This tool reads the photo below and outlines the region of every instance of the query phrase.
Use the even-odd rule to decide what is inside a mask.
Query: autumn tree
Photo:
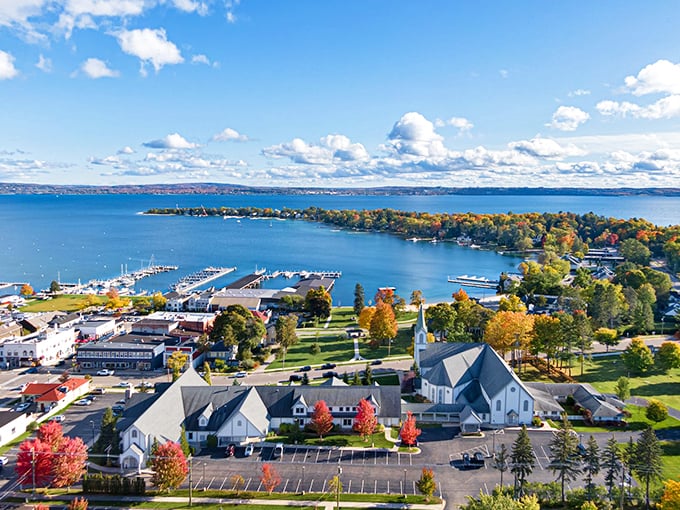
[[[279,486],[281,482],[281,478],[276,470],[273,465],[268,463],[264,463],[261,467],[261,473],[260,479],[265,490],[270,494]]]
[[[154,310],[159,311],[164,310],[167,303],[167,299],[159,292],[155,292],[151,297],[151,304]]]
[[[310,289],[307,293],[305,299],[304,309],[314,317],[325,319],[329,317],[331,313],[332,303],[332,299],[330,293],[321,285],[318,289]]]
[[[373,433],[377,425],[377,419],[375,415],[375,410],[368,400],[362,398],[358,404],[356,417],[354,418],[353,430],[361,435],[364,441],[368,441],[369,436]]]
[[[296,332],[298,317],[293,314],[279,316],[275,324],[276,338],[276,342],[280,344],[283,362],[283,366],[285,369],[285,358],[288,348],[294,345],[298,342],[298,337]]]
[[[416,483],[419,492],[425,496],[426,502],[428,502],[434,493],[436,489],[436,482],[434,478],[434,474],[432,469],[423,466],[420,478]]]
[[[507,352],[517,347],[516,344],[518,341],[520,349],[524,349],[530,344],[533,330],[534,316],[519,312],[504,311],[496,313],[493,317],[487,324],[484,336],[484,340],[489,344],[504,357]]]
[[[188,359],[188,355],[180,351],[174,351],[167,359],[166,365],[172,372],[172,378],[173,382],[179,378],[182,371],[186,365]]]
[[[654,359],[650,349],[643,341],[641,338],[636,337],[632,339],[630,344],[621,355],[622,360],[628,369],[637,374],[641,374],[649,370],[654,365]]]
[[[323,439],[323,436],[332,430],[333,426],[333,417],[325,401],[321,400],[316,402],[311,418],[310,427],[316,434],[318,434],[320,439]]]
[[[360,328],[364,329],[369,330],[372,319],[375,313],[375,307],[364,307],[361,311],[359,315],[358,323]]]
[[[41,441],[49,445],[52,451],[56,452],[59,448],[64,438],[61,424],[53,420],[49,420],[40,426],[37,432],[37,438]]]
[[[371,320],[369,330],[371,339],[375,341],[378,345],[382,345],[385,341],[389,342],[396,337],[398,327],[397,326],[396,318],[392,307],[381,301],[376,302],[375,312]]]
[[[668,408],[665,404],[660,401],[656,399],[650,399],[647,406],[645,410],[645,416],[650,420],[658,423],[668,418],[669,413]]]
[[[161,492],[167,491],[179,487],[186,477],[188,473],[188,469],[187,460],[180,445],[175,442],[170,441],[158,446],[155,453],[150,457],[150,466],[153,471],[152,482]]]
[[[30,284],[26,283],[27,284],[22,285],[20,289],[20,295],[26,297],[31,296],[34,294],[34,290],[32,286]]]
[[[80,498],[76,497],[75,499],[71,500],[67,508],[67,510],[87,510],[88,508],[88,502],[89,501],[84,498]]]
[[[53,451],[50,445],[37,438],[32,440],[26,440],[20,443],[16,463],[15,470],[19,479],[19,483],[23,486],[30,486],[34,484],[37,487],[49,486],[52,480],[52,467]]]
[[[664,482],[664,490],[661,499],[657,505],[657,510],[676,510],[680,509],[680,481],[669,479]]]
[[[613,347],[617,345],[620,341],[618,333],[615,329],[611,329],[603,327],[596,329],[593,335],[594,341],[606,346],[607,353],[609,351],[609,347]]]
[[[410,301],[410,305],[418,307],[425,302],[422,291],[420,290],[415,290],[411,292]]]
[[[680,346],[674,342],[665,342],[661,344],[655,356],[655,363],[662,371],[667,372],[672,369],[676,368],[680,368]]]
[[[364,290],[361,284],[357,283],[354,290],[354,299],[353,306],[354,314],[358,316],[365,307],[365,297]]]
[[[208,385],[212,385],[212,382],[210,365],[206,360],[203,365],[202,372],[203,370],[203,378]]]
[[[517,295],[512,294],[507,297],[501,297],[499,304],[498,310],[501,311],[526,312],[527,308],[526,306]]]
[[[407,418],[404,422],[401,429],[399,434],[401,439],[402,445],[409,446],[409,448],[417,444],[417,438],[421,433],[422,431],[416,427],[416,419],[409,410],[407,413]]]
[[[83,441],[80,437],[71,438],[65,437],[61,443],[57,454],[53,459],[53,479],[52,486],[57,488],[64,487],[70,487],[78,482],[85,472],[88,455],[87,448]]]

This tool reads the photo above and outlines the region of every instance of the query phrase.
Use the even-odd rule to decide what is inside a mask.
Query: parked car
[[[81,406],[88,406],[92,404],[93,403],[90,399],[84,398],[74,402],[74,405]]]
[[[324,363],[320,368],[320,370],[334,369],[337,365],[334,363]]]
[[[0,456],[0,468],[1,468],[8,464],[9,460],[7,456]]]
[[[283,456],[284,448],[284,447],[283,443],[277,443],[274,448],[273,455],[272,453],[272,458],[278,458]]]
[[[122,414],[124,411],[124,405],[116,404],[117,405],[113,405],[112,408],[111,408],[114,414]]]
[[[100,369],[102,370],[97,371],[96,375],[101,376],[110,376],[114,375],[114,371],[113,370],[105,369]]]
[[[243,371],[240,371],[236,373],[234,377],[239,378],[243,378],[247,376],[247,372]]]
[[[371,365],[380,365],[384,362],[382,360],[378,359],[371,361]]]
[[[128,388],[132,388],[132,384],[130,382],[122,381],[117,384],[116,383],[116,387],[130,389]]]
[[[306,372],[311,370],[311,366],[307,365],[302,367],[297,371],[302,372]]]
[[[137,385],[138,388],[145,389],[149,389],[154,388],[154,384],[150,382],[146,381],[144,381]]]
[[[14,411],[18,412],[22,412],[26,410],[31,406],[31,402],[24,402],[22,403],[21,403],[14,408]]]
[[[333,371],[327,371],[329,372],[325,372],[322,374],[324,378],[328,378],[339,377],[337,372]]]
[[[100,387],[96,388],[95,388],[90,392],[93,394],[98,395],[102,395],[106,393],[106,388]]]
[[[115,402],[115,404],[122,405],[124,406],[126,402],[126,400],[124,399],[119,399],[119,400]]]
[[[302,381],[302,376],[298,374],[291,374],[289,377],[289,381],[292,382],[298,382]]]
[[[61,414],[53,416],[50,419],[50,421],[54,421],[60,423],[64,421],[65,419],[65,415]]]
[[[251,456],[254,452],[254,445],[251,443],[246,446],[244,452],[244,456],[249,457],[247,456]]]
[[[235,445],[236,444],[232,443],[228,445],[225,450],[225,455],[226,457],[230,457],[235,455]]]

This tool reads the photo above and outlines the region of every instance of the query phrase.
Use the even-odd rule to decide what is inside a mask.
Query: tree
[[[260,478],[262,485],[269,494],[271,494],[281,482],[281,478],[274,467],[268,463],[264,463],[261,468],[262,473]]]
[[[600,462],[600,450],[597,442],[593,436],[591,435],[588,440],[583,460],[585,464],[583,468],[585,475],[587,499],[591,500],[593,496],[595,485],[593,482],[595,476],[599,473],[601,465]]]
[[[354,290],[354,299],[353,306],[354,313],[357,317],[364,308],[365,304],[365,299],[364,290],[361,284],[357,283]]]
[[[603,327],[597,329],[594,333],[594,340],[599,343],[606,346],[607,353],[609,351],[609,347],[613,347],[617,345],[620,341],[618,333],[615,329],[611,329]]]
[[[501,311],[526,312],[527,308],[526,306],[517,295],[512,294],[508,297],[501,297],[499,304],[498,310]]]
[[[339,510],[340,506],[339,505],[340,493],[341,495],[343,489],[343,485],[340,479],[340,475],[334,475],[329,482],[329,491],[335,495],[336,503],[336,510]]]
[[[26,283],[27,284],[22,285],[20,289],[20,295],[26,297],[31,296],[34,294],[34,290],[32,286],[30,284]]]
[[[513,444],[510,457],[511,461],[511,467],[510,471],[515,475],[515,490],[518,497],[522,496],[524,492],[524,487],[527,477],[532,473],[535,466],[535,460],[534,451],[525,425],[523,425],[519,432],[517,437]]]
[[[310,345],[309,351],[311,354],[316,355],[320,353],[321,351],[321,346],[319,342],[315,342]]]
[[[456,311],[450,304],[443,302],[433,306],[429,306],[426,311],[426,318],[429,324],[431,330],[439,333],[439,339],[448,338],[448,333],[455,328],[456,320]]]
[[[642,266],[648,266],[650,261],[651,253],[648,247],[636,239],[630,238],[621,242],[619,246],[619,252],[626,260]]]
[[[536,356],[541,353],[545,353],[547,358],[546,362],[550,371],[550,360],[557,356],[558,348],[561,346],[563,337],[562,330],[559,318],[546,315],[537,315],[534,320],[534,326],[532,339],[530,343],[530,352]]]
[[[222,342],[226,345],[238,345],[238,356],[240,360],[250,358],[253,349],[259,344],[266,333],[266,329],[262,320],[242,305],[236,305],[230,305],[217,316],[214,322],[213,327],[209,335],[210,340],[215,343]]]
[[[317,435],[318,433],[320,439],[323,439],[323,436],[332,430],[333,426],[333,418],[331,413],[328,408],[327,404],[322,400],[315,402],[314,409],[311,418],[310,427]]]
[[[422,431],[416,427],[416,419],[409,410],[407,413],[407,418],[404,422],[400,431],[400,435],[402,444],[410,447],[415,446],[417,442],[417,438],[421,433]]]
[[[354,420],[353,430],[361,435],[364,441],[368,441],[369,436],[373,433],[377,425],[377,419],[375,415],[375,410],[368,400],[364,399],[361,399],[357,407],[357,413]]]
[[[501,490],[503,487],[503,477],[504,473],[509,469],[509,455],[506,447],[504,443],[500,445],[499,451],[494,453],[494,468],[500,472],[500,484]]]
[[[83,441],[79,436],[74,438],[64,438],[60,446],[58,454],[53,457],[53,479],[52,486],[57,488],[62,487],[70,487],[78,482],[85,472],[88,455],[87,448]]]
[[[657,509],[662,510],[676,510],[680,509],[680,481],[670,480],[671,479],[664,481],[664,491],[660,501],[657,505]]]
[[[411,292],[410,301],[410,305],[418,307],[425,302],[422,291],[420,290],[415,290]]]
[[[112,456],[118,455],[119,451],[119,434],[115,427],[117,419],[114,415],[110,407],[107,407],[103,413],[100,425],[100,432],[96,442],[95,443],[92,448],[92,452],[98,454],[105,454]]]
[[[329,317],[331,313],[332,301],[330,293],[322,285],[318,288],[309,290],[306,295],[304,309],[314,317],[325,319]]]
[[[351,385],[358,386],[362,384],[361,379],[357,370],[355,370],[354,375],[352,380]]]
[[[525,349],[530,343],[532,336],[534,320],[534,316],[521,312],[503,311],[495,314],[487,324],[483,339],[504,357],[507,352],[517,347],[515,343],[519,342],[519,349]]]
[[[175,442],[170,441],[158,446],[155,453],[150,457],[150,466],[153,471],[152,482],[161,492],[167,491],[179,487],[186,477],[188,472],[187,460],[180,445]]]
[[[364,385],[371,385],[373,381],[372,374],[372,368],[370,364],[366,362],[366,366],[364,372],[365,376],[364,377],[364,382],[363,380]]]
[[[275,327],[276,335],[276,340],[281,347],[283,360],[283,366],[285,369],[285,358],[288,348],[298,342],[298,337],[296,331],[298,317],[292,313],[288,315],[283,315],[278,317]]]
[[[615,387],[615,392],[619,400],[625,402],[630,396],[630,382],[628,378],[624,376],[618,377]]]
[[[425,496],[426,502],[428,502],[434,493],[436,489],[436,482],[434,478],[434,474],[432,469],[423,466],[420,478],[416,483],[419,492]]]
[[[53,280],[50,284],[50,292],[53,294],[60,292],[61,288],[59,282],[55,280]]]
[[[604,479],[608,492],[608,496],[611,501],[612,497],[612,491],[618,480],[622,466],[622,456],[616,438],[613,436],[608,439],[604,452],[603,451],[602,467],[606,469]]]
[[[151,297],[151,304],[154,310],[159,311],[164,310],[167,303],[167,299],[159,292],[155,292]]]
[[[375,307],[364,307],[361,311],[359,315],[358,323],[360,328],[368,330],[370,326],[372,319],[375,313]]]
[[[59,380],[62,384],[63,383],[67,382],[70,378],[70,374],[68,370],[66,370],[59,376]]]
[[[64,438],[61,424],[55,421],[51,420],[42,424],[37,431],[37,438],[46,444],[48,444],[53,452],[57,452]]]
[[[632,339],[630,344],[621,355],[624,363],[628,369],[637,374],[641,374],[649,370],[654,365],[654,359],[650,349],[645,344],[641,338],[636,337]]]
[[[192,450],[187,438],[185,426],[182,423],[181,427],[180,440],[180,445],[183,455],[188,458],[192,454],[191,449]]]
[[[206,360],[203,365],[203,378],[208,385],[212,385],[211,372],[210,365]]]
[[[633,471],[645,485],[645,497],[647,510],[649,509],[649,491],[651,482],[657,480],[661,479],[663,468],[661,447],[655,433],[651,428],[647,428],[640,434],[633,450],[631,466]]]
[[[371,339],[378,343],[376,345],[382,345],[385,341],[389,342],[396,337],[398,328],[394,311],[391,306],[381,301],[376,302],[375,312],[371,320],[369,330]]]
[[[580,459],[578,449],[579,440],[565,414],[564,414],[561,428],[554,432],[549,447],[551,453],[549,467],[554,474],[557,473],[557,479],[561,485],[561,499],[563,506],[565,502],[565,483],[575,480],[581,471],[580,466]]]
[[[663,342],[657,352],[655,358],[655,363],[662,371],[667,372],[672,369],[676,368],[680,368],[680,346],[674,342]]]
[[[49,486],[52,480],[52,465],[53,451],[50,445],[37,438],[33,440],[26,440],[20,443],[15,469],[21,485],[38,487]]]
[[[69,510],[87,510],[88,508],[88,502],[89,501],[84,498],[74,498],[69,504],[67,508]]]
[[[309,378],[307,373],[305,372],[302,377],[301,384],[304,385],[309,385]]]
[[[166,365],[172,372],[172,378],[173,382],[177,380],[186,364],[188,359],[188,355],[180,351],[174,351],[167,359]]]
[[[607,280],[597,280],[593,284],[589,291],[588,309],[595,326],[613,328],[619,324],[619,320],[626,307],[625,300],[621,285],[613,284]]]
[[[656,399],[650,399],[646,408],[645,413],[646,417],[650,420],[658,423],[668,418],[668,408],[665,404],[660,401]]]

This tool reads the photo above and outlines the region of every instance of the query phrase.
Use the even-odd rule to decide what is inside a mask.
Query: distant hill
[[[0,183],[0,194],[51,194],[74,195],[113,194],[195,195],[205,194],[220,195],[273,194],[300,195],[322,194],[345,195],[542,195],[630,196],[680,196],[680,188],[518,188],[430,187],[409,187],[403,186],[364,188],[258,187],[218,183],[193,183],[103,186],[35,184],[12,183]]]

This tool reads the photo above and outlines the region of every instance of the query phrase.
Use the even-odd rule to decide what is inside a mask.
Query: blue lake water
[[[145,216],[138,213],[152,207],[229,206],[281,207],[302,208],[312,205],[336,209],[370,209],[386,207],[410,211],[495,213],[502,212],[556,211],[590,212],[615,217],[643,217],[661,226],[677,223],[680,197],[507,196],[397,196],[259,195],[218,196],[210,195],[88,195],[82,196],[0,195],[0,281],[27,281],[37,289],[44,288],[59,277],[63,282],[116,277],[125,265],[131,271],[147,265],[152,254],[157,264],[179,265],[179,270],[147,278],[138,282],[137,289],[166,291],[178,278],[208,266],[237,266],[237,271],[211,284],[222,286],[261,267],[270,270],[337,270],[343,273],[333,293],[335,304],[352,304],[355,283],[364,285],[367,301],[381,286],[394,286],[406,299],[414,289],[420,289],[428,301],[447,300],[457,288],[447,282],[447,277],[465,274],[496,278],[501,271],[514,271],[521,259],[462,247],[449,243],[408,242],[392,235],[354,232],[302,221],[280,221],[162,216]],[[276,279],[266,283],[276,289],[290,284],[290,280]],[[492,292],[477,290],[469,293],[480,296]]]

